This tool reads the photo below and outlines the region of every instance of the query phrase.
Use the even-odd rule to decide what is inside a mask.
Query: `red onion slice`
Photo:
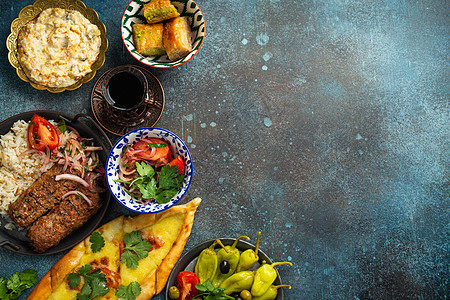
[[[134,169],[131,171],[126,171],[126,169],[124,165],[124,160],[122,159],[120,159],[119,164],[119,169],[122,174],[126,175],[130,175],[136,172],[136,169]]]
[[[66,193],[62,196],[62,199],[66,198],[67,196],[74,195],[78,195],[82,197],[89,205],[89,206],[93,206],[93,202],[84,194],[82,192],[76,191],[70,191]]]
[[[69,156],[66,150],[64,153],[65,159],[65,163],[63,169],[63,171],[66,171],[68,166],[69,166]]]
[[[41,172],[45,172],[46,168],[50,161],[50,156],[51,152],[49,147],[47,146],[49,145],[47,145],[44,152],[45,154],[45,156],[43,164],[40,170]]]
[[[127,178],[124,174],[123,175],[120,171],[118,175],[119,180],[123,181],[127,181],[131,182],[133,178],[134,177],[130,178]]]
[[[77,135],[77,137],[80,137],[80,135],[78,131],[74,128],[70,126],[66,126],[66,129],[68,129]]]
[[[90,187],[88,183],[83,179],[80,177],[76,175],[70,174],[60,174],[55,176],[55,180],[57,181],[66,179],[67,180],[71,180],[77,182],[81,184],[85,187],[88,188]]]
[[[102,174],[94,172],[89,172],[85,175],[84,179],[88,182],[90,186],[89,190],[93,191],[94,192],[101,193],[106,191],[107,190],[103,188],[95,185],[94,182],[96,179],[102,176]]]
[[[100,147],[92,146],[87,146],[85,149],[85,151],[99,151],[103,149],[103,148],[99,146]]]

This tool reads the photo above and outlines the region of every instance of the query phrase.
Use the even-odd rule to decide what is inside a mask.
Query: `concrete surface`
[[[184,139],[191,151],[194,164],[194,179],[184,202],[196,196],[203,198],[186,250],[205,240],[218,237],[256,236],[257,231],[262,230],[261,248],[276,261],[292,261],[294,267],[279,266],[283,282],[292,285],[292,290],[285,290],[286,299],[447,299],[449,279],[449,190],[448,185],[449,125],[449,1],[411,0],[315,0],[307,1],[251,0],[210,1],[197,0],[206,18],[206,39],[198,55],[182,66],[174,69],[150,69],[162,83],[166,97],[166,105],[158,126],[171,130]],[[36,90],[18,78],[8,61],[5,44],[1,48],[0,73],[0,120],[25,111],[47,109],[72,114],[83,112],[91,115],[90,93],[96,79],[111,67],[129,63],[138,64],[122,46],[119,28],[122,14],[129,0],[94,1],[86,0],[85,4],[98,12],[101,21],[105,23],[110,44],[105,64],[93,80],[74,91],[55,94]],[[40,279],[62,255],[28,257],[0,249],[0,276],[6,277],[25,268],[35,268]],[[12,20],[16,18],[21,8],[33,1],[0,1],[0,40],[6,41]],[[104,221],[129,213],[113,202]]]

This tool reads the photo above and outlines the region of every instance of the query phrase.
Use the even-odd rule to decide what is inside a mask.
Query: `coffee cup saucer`
[[[164,91],[160,82],[150,71],[142,67],[132,65],[142,71],[146,77],[148,82],[148,101],[151,103],[148,110],[141,120],[130,119],[130,123],[125,125],[115,123],[108,110],[108,104],[102,92],[102,85],[106,76],[112,69],[105,72],[95,83],[91,93],[91,107],[96,121],[107,131],[113,134],[121,136],[135,129],[143,127],[151,127],[155,125],[161,117],[165,101]]]

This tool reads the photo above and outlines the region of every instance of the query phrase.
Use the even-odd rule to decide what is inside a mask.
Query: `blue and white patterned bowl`
[[[205,37],[205,22],[203,14],[195,2],[191,0],[171,0],[172,4],[176,7],[181,16],[188,16],[191,23],[191,39],[193,43],[193,51],[186,56],[176,61],[170,61],[167,55],[159,56],[151,56],[147,57],[143,56],[137,52],[133,42],[132,29],[132,25],[146,23],[143,13],[143,6],[151,0],[132,0],[124,12],[121,23],[121,33],[123,42],[126,48],[133,57],[145,65],[157,68],[172,68],[183,64],[188,61],[196,55],[201,47]]]
[[[155,127],[144,127],[132,131],[121,137],[117,143],[113,147],[108,157],[106,165],[106,178],[108,187],[115,198],[118,202],[127,208],[135,212],[149,214],[164,211],[178,203],[187,192],[192,179],[193,170],[193,166],[189,150],[183,141],[173,133],[167,130]],[[182,186],[178,192],[168,203],[160,204],[153,200],[149,203],[145,203],[138,199],[132,197],[124,191],[123,184],[114,181],[118,179],[119,167],[119,159],[123,148],[128,145],[132,145],[142,139],[148,137],[161,138],[167,142],[174,158],[181,155],[185,164],[185,177]]]

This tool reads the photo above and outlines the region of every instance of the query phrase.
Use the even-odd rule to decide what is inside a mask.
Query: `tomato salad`
[[[37,153],[43,157],[43,164],[41,168],[41,172],[45,172],[56,164],[62,165],[63,173],[55,176],[55,181],[64,180],[72,180],[77,182],[92,191],[98,193],[106,191],[104,187],[105,170],[97,153],[102,147],[93,146],[93,140],[89,138],[85,138],[81,137],[77,130],[65,124],[63,119],[56,125],[35,113],[28,126],[27,136],[29,149],[21,155]],[[77,191],[72,191],[68,193],[72,193],[83,194]],[[102,180],[101,185],[96,181]],[[88,203],[91,201],[84,196]]]
[[[185,174],[185,165],[181,156],[172,158],[172,154],[167,142],[159,138],[148,137],[140,140],[131,146],[124,147],[119,160],[119,179],[114,181],[124,184],[125,191],[133,197],[144,201],[144,204],[154,200],[160,204],[169,202],[171,198],[177,194],[178,190],[182,187]]]

